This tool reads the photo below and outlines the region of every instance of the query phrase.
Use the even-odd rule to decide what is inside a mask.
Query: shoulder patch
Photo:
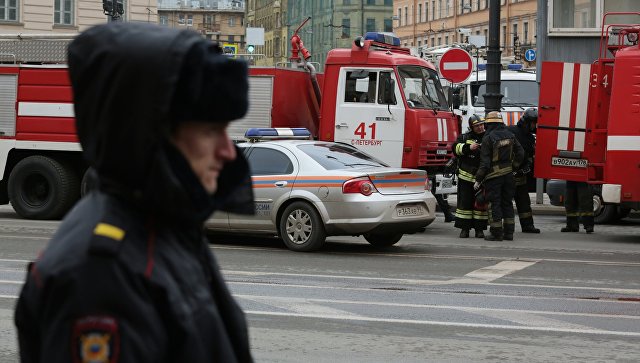
[[[120,346],[120,340],[117,323],[116,319],[110,316],[86,316],[75,320],[71,344],[74,363],[114,363],[118,362],[118,358]]]
[[[98,223],[94,230],[94,234],[100,236],[107,237],[119,241],[123,239],[125,235],[125,231],[120,228],[110,224],[104,223]]]

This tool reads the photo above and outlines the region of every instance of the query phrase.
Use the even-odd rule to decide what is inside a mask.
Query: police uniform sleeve
[[[160,290],[155,290],[144,278],[113,256],[106,252],[93,254],[69,269],[52,273],[40,273],[37,262],[31,269],[16,308],[16,322],[20,344],[20,354],[22,362],[132,362],[158,362],[167,360],[169,341],[166,323],[169,319],[158,308],[163,295]]]

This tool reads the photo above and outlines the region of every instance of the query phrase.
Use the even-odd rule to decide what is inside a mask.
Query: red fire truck
[[[351,49],[336,49],[329,52],[323,74],[315,72],[315,67],[307,60],[311,57],[296,33],[292,39],[292,67],[251,68],[250,73],[250,109],[246,118],[231,124],[230,134],[242,136],[248,127],[307,127],[317,139],[345,142],[360,148],[393,166],[425,169],[433,175],[442,169],[451,155],[451,146],[458,135],[458,121],[449,108],[434,66],[423,59],[410,55],[409,49],[399,47],[399,39],[385,34],[371,33],[357,39]],[[0,204],[11,203],[18,214],[26,218],[49,219],[61,217],[78,199],[86,182],[87,167],[83,162],[75,133],[72,95],[66,67],[53,65],[32,66],[6,65],[0,68]],[[445,193],[454,192],[451,180],[438,176],[439,190]]]
[[[560,180],[584,181],[594,185],[596,192],[594,196],[594,207],[608,207],[608,214],[617,213],[617,217],[622,217],[631,209],[639,209],[640,205],[640,48],[638,44],[640,24],[606,24],[606,16],[635,14],[640,17],[640,13],[609,13],[604,16],[599,57],[593,64],[580,64],[553,62],[544,62],[542,68],[535,166],[535,175],[539,178],[557,179],[548,181],[547,188],[550,195]]]

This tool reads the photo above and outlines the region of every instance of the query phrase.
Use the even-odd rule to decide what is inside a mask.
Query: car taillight
[[[368,196],[374,193],[374,192],[378,192],[374,185],[368,177],[362,177],[360,178],[352,179],[345,182],[342,187],[342,192],[346,194],[349,193],[359,193],[363,195]]]

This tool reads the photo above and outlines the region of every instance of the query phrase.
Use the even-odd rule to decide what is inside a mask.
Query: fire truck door
[[[391,166],[400,167],[402,163],[402,152],[404,132],[404,108],[394,72],[390,69],[354,68],[343,68],[340,72],[336,103],[335,128],[334,140],[352,145],[375,157]],[[385,104],[384,96],[388,89],[395,97],[395,104]]]
[[[572,180],[577,181],[587,181],[587,175],[588,161],[585,156],[586,138],[591,70],[591,65],[555,62],[544,62],[542,68],[539,108],[538,128],[536,142],[535,176],[539,178]]]

